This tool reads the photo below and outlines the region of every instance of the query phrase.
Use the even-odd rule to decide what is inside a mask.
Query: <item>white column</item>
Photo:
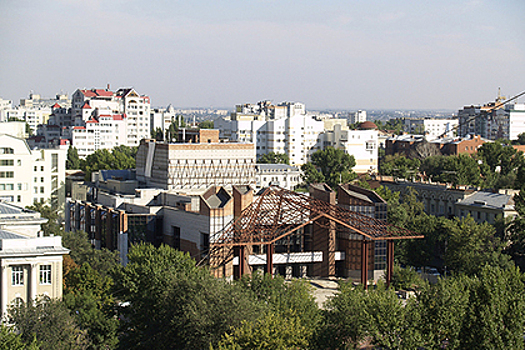
[[[36,263],[33,263],[29,266],[31,266],[30,275],[30,284],[29,289],[30,293],[29,298],[34,302],[36,299],[36,293],[38,280],[37,276],[38,272],[37,266],[38,267]]]
[[[2,264],[1,269],[1,292],[0,296],[1,310],[1,318],[3,319],[7,312],[7,304],[8,302],[7,297],[8,289],[9,277],[7,271],[7,267]]]

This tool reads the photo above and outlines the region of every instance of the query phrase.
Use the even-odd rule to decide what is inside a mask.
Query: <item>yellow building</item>
[[[1,269],[0,280],[0,306],[3,317],[11,305],[36,299],[38,297],[46,296],[50,298],[62,298],[62,269],[63,255],[68,254],[69,250],[65,249],[62,245],[60,236],[53,236],[43,237],[40,230],[40,225],[44,220],[40,218],[40,214],[5,203],[0,201],[0,265]]]

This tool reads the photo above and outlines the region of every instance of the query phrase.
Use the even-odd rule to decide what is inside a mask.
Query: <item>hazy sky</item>
[[[82,0],[0,0],[0,97],[13,100],[16,104],[31,91],[50,97],[61,91],[71,94],[77,88],[104,88],[109,82],[113,88],[133,86],[139,93],[149,95],[154,106],[232,107],[236,104],[268,99],[278,102],[287,100],[305,102],[307,109],[328,108],[370,109],[375,108],[434,109],[460,109],[463,105],[484,103],[494,99],[500,86],[504,95],[515,95],[525,90],[525,1],[521,0],[358,1],[212,0],[125,0],[90,1]]]

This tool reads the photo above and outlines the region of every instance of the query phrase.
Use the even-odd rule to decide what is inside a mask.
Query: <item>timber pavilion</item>
[[[210,266],[217,277],[226,277],[233,276],[237,278],[250,273],[258,266],[268,273],[275,273],[278,265],[285,268],[284,275],[291,276],[294,266],[300,275],[306,275],[324,277],[345,277],[359,280],[366,286],[369,280],[369,273],[381,267],[387,284],[391,282],[394,259],[394,240],[423,238],[422,235],[389,224],[370,215],[373,211],[374,201],[383,204],[386,218],[386,202],[375,193],[350,185],[340,185],[338,189],[339,195],[339,203],[337,203],[335,190],[324,184],[310,186],[310,195],[301,194],[273,186],[268,188],[255,200],[243,210],[238,217],[210,239],[210,249],[209,260]],[[355,208],[368,208],[368,216]]]

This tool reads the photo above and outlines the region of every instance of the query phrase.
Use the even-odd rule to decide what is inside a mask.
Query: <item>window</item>
[[[0,154],[14,154],[14,149],[12,148],[11,148],[4,147],[0,148]]]
[[[51,284],[51,265],[41,265],[40,268],[40,284],[48,285]]]
[[[17,165],[20,166],[22,165],[22,162],[19,158],[17,161]]]
[[[173,236],[173,248],[180,250],[181,246],[180,235],[180,227],[174,226],[172,226]]]
[[[12,171],[0,171],[0,178],[14,178],[14,172]]]
[[[12,269],[12,285],[15,286],[20,286],[24,285],[24,272],[22,266],[13,266]]]
[[[40,193],[44,193],[44,187],[42,187],[44,186],[40,187]]]
[[[2,159],[4,160],[0,160],[0,166],[13,166],[14,164],[14,160],[10,159]]]

